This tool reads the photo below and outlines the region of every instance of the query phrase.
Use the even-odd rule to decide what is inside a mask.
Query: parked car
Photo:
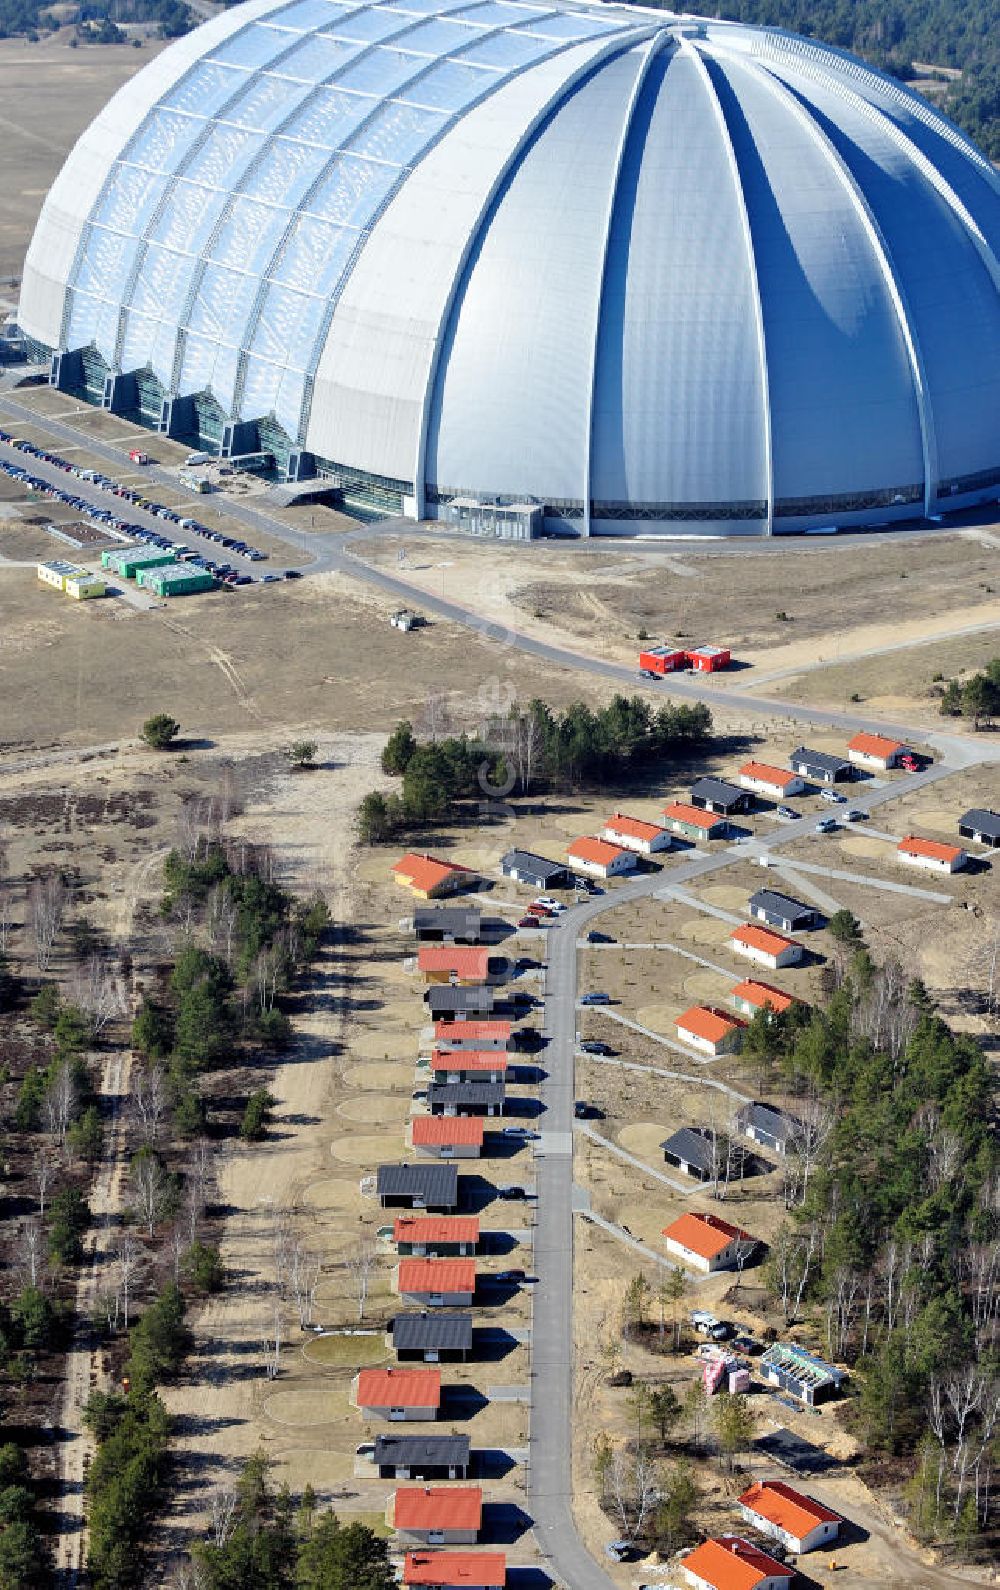
[[[516,926],[521,929],[532,928],[540,926],[540,919],[531,915],[526,915],[519,919]]]
[[[615,1052],[608,1043],[598,1040],[588,1040],[581,1043],[579,1047],[584,1053],[605,1056],[609,1056]]]
[[[867,820],[869,816],[868,812],[864,810],[856,808],[850,808],[844,814],[844,820],[848,822],[855,822]]]
[[[824,818],[816,826],[816,833],[827,834],[836,831],[839,825],[833,818]]]
[[[516,1200],[523,1199],[526,1195],[524,1187],[517,1184],[503,1184],[496,1188],[498,1197],[505,1200]]]
[[[909,751],[900,758],[903,769],[911,773],[919,772],[924,764],[922,760]]]
[[[587,1119],[590,1113],[590,1109],[586,1101],[578,1100],[574,1104],[574,1116],[578,1119]]]
[[[846,804],[846,797],[841,793],[833,789],[822,789],[820,797],[822,800],[830,804]]]
[[[515,1268],[497,1272],[495,1276],[495,1280],[502,1283],[517,1283],[525,1281],[526,1277],[526,1272],[522,1269]]]
[[[584,1006],[599,1006],[608,1005],[612,1002],[610,997],[606,992],[596,991],[585,994],[581,997],[580,1004]]]
[[[612,944],[616,942],[612,935],[596,930],[591,930],[587,936],[588,942],[592,944]]]
[[[501,1135],[506,1138],[513,1139],[517,1139],[526,1141],[537,1140],[540,1134],[529,1128],[521,1126],[506,1126],[501,1129]]]

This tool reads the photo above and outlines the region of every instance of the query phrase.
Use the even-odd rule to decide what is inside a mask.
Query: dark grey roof
[[[389,1434],[376,1436],[374,1447],[374,1463],[379,1466],[436,1467],[464,1466],[468,1464],[470,1451],[469,1436],[437,1436],[433,1435],[407,1436]]]
[[[696,1128],[682,1127],[660,1145],[662,1150],[707,1173],[711,1174],[716,1169],[712,1142],[709,1136]]]
[[[792,765],[800,764],[809,769],[814,768],[821,771],[835,774],[842,770],[850,768],[851,763],[845,758],[836,756],[806,748],[801,747],[793,751],[789,760]]]
[[[470,1081],[454,1083],[431,1083],[428,1092],[430,1105],[478,1106],[485,1107],[492,1105],[499,1106],[503,1104],[505,1096],[505,1084],[501,1082]]]
[[[457,985],[436,984],[430,986],[425,992],[425,999],[431,1011],[462,1012],[469,1011],[479,1013],[490,1012],[494,1004],[494,990],[488,985],[461,986]]]
[[[762,889],[750,896],[749,905],[752,910],[759,909],[771,914],[778,914],[784,919],[793,920],[800,916],[813,917],[815,913],[814,908],[794,898],[769,889]]]
[[[456,1165],[439,1165],[419,1163],[379,1166],[377,1176],[377,1194],[380,1198],[416,1196],[429,1205],[439,1207],[454,1207],[458,1200],[458,1174]]]
[[[514,848],[507,852],[501,859],[501,868],[506,874],[515,871],[530,876],[533,881],[544,883],[554,877],[565,875],[568,869],[566,864],[552,861],[537,854]]]
[[[708,776],[698,778],[691,787],[691,799],[701,798],[722,804],[730,804],[745,800],[746,796],[742,789],[726,781]]]
[[[989,809],[973,808],[966,812],[959,820],[960,827],[967,827],[972,829],[976,832],[985,834],[993,838],[1000,838],[1000,814]]]
[[[478,909],[459,906],[417,906],[414,911],[414,930],[418,935],[422,932],[438,932],[444,935],[451,935],[478,939],[481,932],[482,915]]]
[[[754,1101],[744,1107],[739,1113],[737,1119],[742,1130],[751,1126],[769,1135],[779,1142],[786,1142],[802,1123],[794,1116],[773,1106]]]
[[[395,1316],[392,1323],[392,1340],[395,1351],[430,1350],[470,1351],[472,1344],[472,1315],[468,1313],[449,1313],[436,1308],[432,1311],[408,1313]]]

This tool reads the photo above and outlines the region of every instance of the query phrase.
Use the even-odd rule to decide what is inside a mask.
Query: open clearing
[[[50,39],[33,43],[24,38],[0,40],[0,276],[18,275],[43,199],[73,143],[120,86],[129,80],[164,47],[157,42],[144,43],[139,50],[130,45],[69,47],[69,29]]]

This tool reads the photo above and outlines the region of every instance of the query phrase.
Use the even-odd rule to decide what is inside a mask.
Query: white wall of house
[[[393,1422],[405,1422],[437,1420],[439,1410],[435,1407],[390,1407],[360,1406],[359,1411],[367,1418],[379,1418]]]
[[[954,859],[947,860],[931,856],[914,854],[898,849],[897,854],[899,861],[903,864],[950,875],[966,865],[969,856],[962,849]]]
[[[637,857],[631,851],[623,851],[607,863],[594,861],[569,854],[569,863],[574,871],[601,878],[624,874],[634,870],[637,864]]]
[[[796,963],[802,958],[802,948],[797,944],[790,945],[776,954],[734,940],[730,942],[735,952],[754,962],[776,970]]]
[[[660,832],[652,838],[640,838],[621,832],[612,823],[604,828],[602,836],[606,841],[642,855],[646,855],[667,850],[671,847],[672,842],[670,834],[665,831]]]
[[[807,1553],[836,1540],[839,1532],[839,1520],[818,1521],[815,1526],[802,1537],[798,1537],[757,1513],[750,1507],[741,1504],[739,1509],[745,1521],[770,1538],[781,1542],[789,1550],[799,1554]]]
[[[779,800],[802,792],[805,782],[798,774],[794,774],[780,784],[771,782],[766,779],[740,773],[740,783],[743,788],[753,792],[766,795]]]

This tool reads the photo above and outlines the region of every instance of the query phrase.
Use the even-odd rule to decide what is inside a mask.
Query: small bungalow
[[[707,1181],[715,1178],[723,1146],[718,1138],[714,1140],[708,1132],[699,1128],[682,1127],[660,1145],[667,1163],[683,1173],[699,1181]]]
[[[803,1123],[796,1117],[776,1107],[757,1101],[752,1101],[741,1108],[736,1117],[737,1128],[749,1139],[783,1158],[793,1148],[803,1132]]]
[[[386,1525],[405,1538],[429,1546],[476,1544],[482,1524],[483,1495],[481,1487],[436,1486],[398,1488],[386,1504]]]
[[[401,1215],[396,1217],[393,1227],[393,1239],[400,1257],[440,1258],[445,1257],[468,1257],[476,1254],[480,1235],[479,1216],[451,1216]]]
[[[434,1024],[434,1044],[442,1048],[459,1049],[507,1049],[512,1040],[512,1022],[508,1020],[485,1020],[460,1018],[450,1022],[440,1021]]]
[[[737,1009],[744,1015],[752,1017],[758,1010],[767,1009],[776,1014],[782,1014],[797,1003],[794,997],[767,983],[754,979],[745,979],[733,988],[730,995]]]
[[[853,777],[853,769],[850,762],[840,757],[800,747],[791,753],[789,760],[792,769],[803,777],[816,784],[830,786]]]
[[[671,834],[664,827],[617,812],[603,824],[602,838],[612,845],[646,856],[669,850],[672,844]]]
[[[478,945],[482,939],[483,928],[481,912],[477,909],[458,906],[418,907],[414,910],[413,930],[419,942],[427,943]]]
[[[396,1165],[383,1165],[378,1168],[376,1183],[376,1193],[382,1208],[405,1208],[419,1210],[450,1212],[458,1207],[458,1174],[455,1165],[434,1165],[415,1163],[405,1163]]]
[[[972,808],[959,819],[958,830],[959,836],[989,848],[1000,848],[1000,814],[988,809]]]
[[[586,836],[572,842],[566,849],[573,871],[604,879],[634,871],[638,862],[634,851],[595,837]]]
[[[419,898],[430,899],[457,892],[468,887],[476,881],[476,874],[466,867],[425,854],[407,853],[391,869],[397,883],[407,888]]]
[[[875,734],[860,731],[848,743],[848,757],[850,762],[856,766],[885,771],[897,766],[908,751],[908,747],[903,743]]]
[[[670,830],[694,841],[723,839],[728,833],[728,823],[725,818],[705,809],[680,801],[673,801],[663,809],[665,824]]]
[[[809,905],[770,889],[757,890],[750,898],[748,906],[749,914],[756,919],[787,933],[809,928],[814,924],[817,912]]]
[[[466,985],[483,984],[489,975],[490,956],[489,949],[483,946],[448,945],[442,944],[420,944],[416,961],[417,969],[423,981],[428,984],[457,984]]]
[[[505,1590],[507,1579],[505,1554],[496,1552],[464,1553],[441,1551],[430,1552],[416,1551],[406,1553],[403,1568],[402,1583],[409,1590],[464,1590]]]
[[[739,1050],[746,1022],[714,1007],[698,1005],[688,1009],[676,1021],[677,1033],[680,1040],[712,1056]]]
[[[968,856],[964,849],[908,834],[897,846],[897,855],[900,863],[950,875],[962,868],[968,863]]]
[[[428,1107],[433,1116],[477,1116],[493,1117],[503,1115],[506,1088],[503,1080],[491,1081],[480,1076],[473,1079],[453,1082],[433,1082],[428,1089]]]
[[[430,1067],[435,1084],[451,1084],[471,1082],[503,1083],[507,1073],[509,1058],[506,1049],[462,1049],[446,1050],[435,1047],[430,1060]]]
[[[418,1369],[389,1367],[361,1369],[352,1382],[351,1402],[365,1417],[399,1421],[435,1420],[438,1416],[441,1402],[441,1378],[439,1369]]]
[[[773,970],[796,964],[803,958],[803,948],[797,941],[773,930],[747,923],[732,932],[729,942],[734,952]]]
[[[473,1301],[476,1288],[476,1265],[473,1259],[452,1259],[402,1258],[393,1273],[391,1285],[393,1292],[408,1302],[431,1308],[446,1307],[470,1307]]]
[[[538,855],[515,848],[504,854],[500,864],[502,874],[533,889],[542,890],[566,887],[569,883],[569,873],[566,866]]]
[[[768,1347],[759,1361],[762,1377],[770,1384],[779,1387],[793,1397],[810,1407],[839,1391],[841,1384],[847,1377],[847,1373],[823,1361],[795,1343],[775,1343]]]
[[[406,1135],[407,1145],[421,1155],[437,1158],[480,1158],[482,1151],[485,1132],[483,1120],[477,1117],[449,1117],[425,1115],[411,1119]]]
[[[741,1258],[746,1258],[757,1246],[756,1240],[745,1231],[713,1214],[685,1212],[662,1231],[668,1253],[685,1264],[705,1274],[735,1267]]]
[[[431,984],[424,992],[424,1000],[434,1021],[443,1021],[489,1017],[494,1007],[496,994],[491,986],[482,984],[470,985]]]
[[[836,1541],[843,1519],[839,1514],[780,1480],[754,1482],[738,1499],[738,1505],[745,1520],[762,1533],[780,1542],[787,1550],[800,1555]]]
[[[752,804],[752,799],[748,792],[727,781],[709,776],[704,776],[695,781],[690,790],[690,803],[697,808],[727,816],[748,811]]]
[[[804,780],[799,774],[789,769],[751,760],[738,771],[741,787],[756,794],[760,794],[781,801],[804,790]]]
[[[399,1361],[421,1361],[429,1363],[467,1360],[472,1350],[473,1340],[472,1314],[425,1310],[418,1313],[406,1313],[395,1316],[387,1336],[387,1345],[394,1350]]]
[[[795,1577],[795,1570],[772,1558],[759,1548],[739,1537],[727,1535],[705,1541],[681,1560],[680,1566],[687,1582],[697,1590],[787,1590]]]
[[[376,1436],[370,1459],[382,1479],[463,1480],[467,1478],[470,1460],[470,1440],[466,1435],[438,1435],[404,1436],[392,1434]]]

